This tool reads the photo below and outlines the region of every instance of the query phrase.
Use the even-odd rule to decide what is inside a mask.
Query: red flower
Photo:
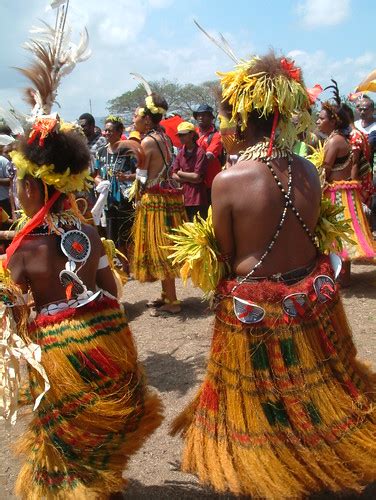
[[[294,61],[285,58],[281,58],[281,66],[291,77],[292,78],[297,81],[300,82],[301,76],[301,71],[299,67],[294,66]]]
[[[32,127],[32,130],[29,136],[28,143],[29,144],[33,143],[35,139],[39,136],[39,146],[43,148],[45,138],[52,132],[55,130],[58,122],[56,118],[46,117],[41,117],[36,119]]]
[[[309,99],[311,105],[313,105],[317,99],[319,95],[323,90],[322,86],[318,84],[315,84],[313,88],[306,88]]]

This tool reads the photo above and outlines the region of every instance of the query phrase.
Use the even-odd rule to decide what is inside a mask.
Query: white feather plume
[[[84,61],[92,54],[89,48],[89,37],[86,27],[81,34],[79,44],[71,42],[71,29],[66,22],[69,0],[63,1],[57,0],[50,3],[52,8],[57,8],[55,28],[42,20],[40,27],[33,26],[31,30],[33,37],[24,44],[24,48],[31,52],[34,56],[34,63],[29,68],[18,68],[32,83],[32,88],[26,89],[26,97],[32,108],[32,118],[39,114],[49,114],[56,98],[58,87],[62,77],[72,72],[77,63]]]
[[[222,34],[220,34],[220,40],[217,40],[212,36],[195,20],[193,20],[194,23],[202,33],[204,33],[206,37],[225,53],[228,57],[237,64],[241,61],[237,58],[229,44]]]
[[[130,75],[136,80],[143,85],[147,94],[147,95],[151,95],[152,93],[151,87],[150,86],[143,76],[138,73],[135,73],[131,72]]]

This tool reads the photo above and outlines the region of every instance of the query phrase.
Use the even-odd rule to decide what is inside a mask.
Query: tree
[[[150,86],[154,92],[160,94],[165,98],[169,105],[168,113],[176,113],[180,115],[185,119],[192,119],[192,113],[199,104],[206,103],[211,105],[216,111],[217,107],[215,93],[215,89],[218,88],[218,82],[214,81],[207,81],[199,85],[191,84],[180,84],[163,79],[162,80],[150,82]],[[108,101],[108,109],[110,113],[124,115],[129,122],[135,109],[140,106],[145,98],[145,88],[139,83],[134,90],[126,92],[120,96]]]

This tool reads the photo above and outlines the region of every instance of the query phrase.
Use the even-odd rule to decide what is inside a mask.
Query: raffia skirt
[[[180,226],[183,222],[187,220],[182,194],[175,191],[159,189],[143,194],[136,210],[135,222],[133,227],[134,253],[132,260],[132,269],[135,279],[141,282],[151,282],[179,276],[179,268],[171,266],[171,262],[168,258],[170,252],[166,247],[171,245],[171,240],[168,239],[167,235],[172,229]]]
[[[53,316],[39,316],[30,327],[30,336],[42,349],[42,364],[48,376],[51,387],[42,400],[27,431],[18,442],[18,452],[27,457],[16,482],[16,494],[23,498],[35,500],[42,498],[81,499],[107,498],[111,492],[120,491],[124,485],[122,475],[130,456],[140,448],[146,439],[159,425],[162,419],[162,406],[158,396],[150,393],[146,386],[143,373],[137,362],[137,352],[123,311],[115,300],[104,298],[77,309],[70,309]],[[30,391],[34,398],[41,392],[42,382],[35,372],[30,371]]]
[[[217,307],[211,349],[205,378],[195,398],[172,423],[171,434],[182,433],[185,442],[182,465],[184,471],[196,474],[202,482],[221,492],[228,491],[257,498],[301,498],[313,492],[350,490],[361,491],[364,485],[376,479],[376,410],[372,403],[375,398],[375,375],[356,359],[356,350],[341,301],[336,289],[325,303],[319,301],[313,290],[314,278],[321,274],[330,275],[329,265],[323,260],[308,277],[293,286],[267,281],[246,284],[239,289],[238,295],[255,303],[265,311],[265,318],[257,324],[247,325],[238,320],[233,307],[233,300],[229,293],[235,283],[227,281],[221,284],[217,291],[221,299]],[[299,313],[294,319],[282,310],[282,299],[293,293],[306,294],[306,303],[296,305]]]
[[[368,222],[363,211],[361,197],[361,191],[362,187],[360,182],[354,180],[350,181],[334,181],[324,190],[324,196],[328,197],[334,205],[344,206],[344,212],[338,216],[342,219],[349,219],[353,233],[350,238],[355,242],[353,244],[343,240],[343,249],[340,255],[342,259],[351,261],[368,259],[372,260],[376,259],[376,245],[373,239]]]

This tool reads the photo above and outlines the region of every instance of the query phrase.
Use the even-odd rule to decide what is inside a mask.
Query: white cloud
[[[333,77],[338,83],[341,94],[346,95],[353,90],[360,82],[376,65],[376,53],[366,52],[356,57],[348,57],[338,60],[333,59],[323,51],[308,52],[298,49],[289,52],[288,56],[294,59],[297,65],[302,67],[305,81],[308,87],[318,83],[324,87],[330,84]]]
[[[350,0],[305,0],[297,5],[297,11],[304,25],[309,28],[317,28],[323,26],[333,26],[341,23],[350,16]]]

